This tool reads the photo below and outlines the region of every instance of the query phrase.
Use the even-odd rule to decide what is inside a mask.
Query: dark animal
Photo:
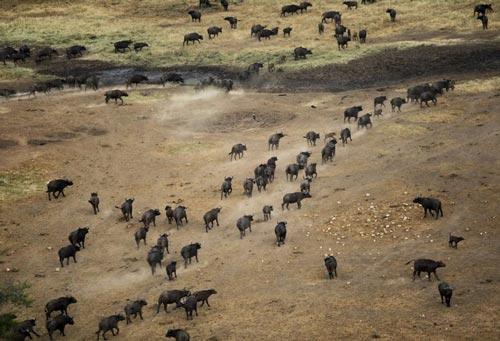
[[[275,173],[275,167],[270,166],[266,166],[265,170],[264,168],[264,173],[263,177],[265,177],[269,183],[273,182]]]
[[[260,193],[262,189],[266,190],[266,187],[268,183],[268,180],[266,176],[258,176],[255,180],[256,185],[259,192]]]
[[[165,250],[167,253],[168,255],[169,251],[168,247],[169,245],[168,234],[164,233],[165,234],[160,235],[157,241],[157,246],[160,247],[161,250]]]
[[[21,339],[24,341],[25,337],[30,337],[28,338],[32,339],[31,334],[32,333],[38,337],[42,336],[38,334],[34,329],[35,326],[36,328],[36,320],[34,319],[29,319],[21,322],[17,325],[15,329],[19,334],[23,334],[25,336]]]
[[[281,12],[281,16],[285,16],[288,14],[297,14],[298,11],[302,9],[301,8],[299,5],[291,4],[293,5],[287,5],[282,7]]]
[[[230,159],[232,162],[234,156],[235,161],[237,156],[241,159],[244,155],[244,151],[247,151],[247,148],[245,144],[238,143],[233,146],[230,153],[227,155],[230,155]]]
[[[143,320],[142,311],[142,307],[147,306],[147,302],[143,299],[141,299],[127,304],[124,308],[124,310],[126,318],[126,323],[128,324],[132,322],[131,320],[131,316],[135,317],[136,319],[138,314],[140,318],[142,320]]]
[[[249,66],[247,70],[248,72],[252,73],[259,74],[260,70],[264,66],[263,63],[258,62],[250,65]]]
[[[473,16],[477,15],[476,14],[476,12],[479,16],[481,14],[485,15],[487,11],[493,12],[492,4],[491,3],[489,4],[479,4],[474,7],[474,11]]]
[[[271,214],[273,210],[273,206],[269,205],[267,205],[263,207],[264,222],[271,219]]]
[[[157,315],[161,309],[159,308],[163,305],[165,312],[168,313],[168,304],[174,304],[180,300],[182,298],[191,295],[190,291],[184,290],[168,290],[170,291],[166,291],[162,292],[158,299],[157,310]]]
[[[438,286],[439,293],[441,298],[441,302],[443,305],[446,301],[446,307],[450,307],[452,295],[453,293],[453,289],[449,284],[445,282],[441,282]]]
[[[385,106],[384,102],[388,99],[387,98],[386,96],[379,96],[374,98],[374,107],[375,109],[377,105],[380,105],[385,107]]]
[[[274,36],[278,34],[280,28],[276,27],[270,30],[268,29],[263,29],[257,33],[257,37],[260,42],[261,40],[261,38],[270,39],[271,36]]]
[[[163,86],[168,82],[182,84],[184,83],[184,79],[181,74],[175,73],[169,73],[163,76],[162,76],[160,80]]]
[[[341,25],[337,25],[335,28],[335,36],[338,37],[342,37],[347,30],[347,28],[345,26]]]
[[[287,181],[291,181],[295,180],[293,179],[294,175],[296,180],[298,178],[298,174],[300,169],[300,165],[296,164],[290,164],[286,167],[285,172]]]
[[[283,134],[285,133],[279,132],[281,133],[277,133],[270,136],[268,140],[268,150],[275,149],[273,148],[279,149],[279,147],[280,139],[287,135]]]
[[[251,37],[256,36],[258,36],[258,33],[267,27],[259,24],[255,24],[257,25],[252,25],[251,30]]]
[[[51,192],[53,196],[56,199],[62,194],[63,197],[65,197],[64,190],[66,187],[74,185],[72,181],[67,179],[55,179],[57,180],[52,180],[47,183],[47,190],[49,201],[51,200]]]
[[[433,217],[435,212],[435,219],[438,219],[440,213],[442,218],[443,217],[443,213],[441,201],[437,199],[424,197],[416,197],[413,201],[413,203],[417,203],[421,205],[424,209],[424,219],[427,215],[428,210],[430,214]]]
[[[211,38],[214,37],[218,36],[219,33],[222,33],[222,28],[220,27],[214,26],[207,28],[207,34],[208,32],[209,39],[213,39]]]
[[[162,248],[157,246],[153,246],[150,250],[147,255],[147,261],[151,268],[152,274],[153,275],[154,275],[156,270],[156,266],[158,263],[160,267],[162,266],[161,262],[162,262],[164,255],[163,250]]]
[[[327,11],[322,14],[322,23],[326,23],[328,19],[331,19],[332,23],[334,21],[340,23],[341,17],[341,13],[336,11]]]
[[[304,1],[299,4],[300,10],[301,13],[303,13],[303,11],[306,11],[307,13],[308,7],[312,7],[312,4],[309,2]]]
[[[171,261],[166,267],[166,272],[169,280],[174,280],[174,277],[177,278],[176,270],[176,266],[177,262],[175,261]]]
[[[191,257],[195,257],[197,263],[198,261],[198,250],[202,248],[200,243],[193,243],[188,245],[187,245],[182,248],[180,253],[184,260],[185,266],[186,269],[187,267],[187,263],[191,264]]]
[[[311,155],[311,152],[302,152],[298,154],[296,158],[296,161],[300,168],[301,169],[305,168],[307,165],[308,159]]]
[[[312,164],[308,164],[305,169],[305,176],[307,177],[311,177],[311,179],[312,181],[312,178],[317,177],[317,173],[316,166],[317,168],[317,163],[310,163]]]
[[[28,56],[23,53],[19,52],[13,54],[12,55],[11,53],[10,58],[14,64],[16,64],[21,61],[24,62]]]
[[[294,49],[294,58],[295,60],[302,59],[306,59],[308,54],[311,54],[312,56],[312,51],[309,49],[302,47],[298,47]]]
[[[16,90],[12,89],[7,89],[3,88],[5,89],[0,89],[0,97],[3,97],[8,98],[16,94]]]
[[[131,40],[122,40],[124,41],[119,41],[114,43],[114,52],[117,53],[117,52],[124,53],[126,49],[130,51],[130,49],[129,45],[133,43],[132,42]]]
[[[175,338],[176,341],[190,341],[190,337],[188,333],[185,331],[181,329],[169,329],[166,334],[165,336],[168,337]]]
[[[357,9],[358,7],[358,2],[356,1],[344,1],[343,4],[346,5],[348,10],[351,10],[353,8]]]
[[[243,186],[244,190],[244,194],[250,197],[252,196],[253,188],[254,183],[255,185],[255,180],[251,178],[248,178],[244,181]]]
[[[447,93],[450,89],[453,90],[454,90],[455,86],[455,81],[453,80],[448,79],[444,79],[433,83],[432,86],[433,88],[443,90],[441,89],[445,89]]]
[[[350,37],[346,36],[338,36],[337,34],[336,38],[338,45],[338,47],[339,51],[341,48],[344,49],[348,47],[348,43],[351,39]]]
[[[238,219],[236,225],[238,229],[240,232],[240,239],[241,239],[246,235],[245,230],[248,229],[251,233],[251,223],[253,220],[253,215],[244,215],[244,216]]]
[[[107,340],[106,336],[104,335],[109,331],[111,331],[113,336],[117,335],[119,334],[119,330],[118,323],[121,321],[125,320],[125,317],[121,314],[116,314],[118,315],[113,315],[103,318],[100,322],[98,326],[98,330],[95,334],[97,335],[97,339],[98,341],[101,333],[102,332],[103,340]],[[116,330],[116,335],[115,332],[115,328]]]
[[[182,220],[184,219],[187,225],[188,222],[187,213],[186,214],[187,207],[180,205],[174,209],[173,216],[176,223],[177,230],[178,228],[179,230],[179,226],[183,226],[183,224]]]
[[[134,43],[133,47],[135,52],[143,51],[142,50],[143,48],[148,47],[150,46],[146,43],[142,42],[137,42],[139,43]]]
[[[50,92],[50,87],[43,83],[39,83],[34,85],[29,89],[29,96],[33,95],[34,97],[36,94],[36,92],[43,92],[46,94]]]
[[[70,245],[66,246],[59,249],[58,254],[61,266],[61,267],[65,267],[64,266],[63,262],[65,258],[67,262],[67,265],[69,265],[69,257],[73,258],[75,264],[77,262],[76,259],[76,254],[79,250],[80,252],[80,247],[76,245]]]
[[[200,11],[195,10],[191,10],[187,12],[190,15],[193,22],[196,21],[201,22],[201,17],[202,15]]]
[[[173,211],[171,207],[167,205],[165,208],[166,213],[165,213],[169,224],[171,224],[174,219]]]
[[[114,206],[117,208],[121,209],[124,218],[128,223],[129,219],[133,218],[133,204],[134,198],[129,198],[125,200],[120,207],[118,206]]]
[[[161,214],[159,209],[150,209],[146,211],[145,211],[142,216],[139,222],[143,222],[144,226],[149,228],[149,226],[151,223],[151,221],[156,228],[156,226],[155,222],[156,216],[160,216]]]
[[[394,97],[396,98],[392,98],[390,102],[391,104],[391,108],[393,113],[394,111],[394,109],[397,108],[399,112],[401,111],[401,107],[402,105],[407,103],[406,99],[404,99],[400,97]]]
[[[275,169],[276,167],[276,161],[278,161],[278,158],[276,156],[272,156],[274,157],[269,158],[267,162],[268,169],[269,168]],[[274,171],[273,174],[274,176]]]
[[[212,7],[212,3],[211,5],[210,0],[199,0],[199,6],[200,8],[205,7]]]
[[[360,43],[366,43],[367,31],[368,30],[364,29],[359,31],[359,39]]]
[[[267,164],[259,164],[254,170],[254,174],[255,178],[259,177],[260,176],[266,176],[265,171],[267,167]]]
[[[87,78],[85,82],[85,90],[86,92],[87,88],[93,89],[94,91],[98,90],[99,80],[99,78],[98,77],[94,75]]]
[[[134,235],[137,247],[139,249],[140,240],[143,240],[145,246],[147,244],[146,241],[146,239],[149,228],[148,226],[143,226],[145,227],[141,227],[137,230],[136,231]]]
[[[214,208],[204,214],[203,219],[205,223],[206,232],[208,233],[208,230],[212,228],[213,228],[214,220],[216,223],[218,227],[219,225],[218,218],[218,214],[219,214],[222,208],[220,207],[216,207],[218,208]],[[210,227],[209,225],[210,223]]]
[[[89,232],[89,228],[87,227],[83,227],[85,228],[78,228],[77,230],[73,231],[70,233],[68,238],[71,244],[77,246],[78,246],[84,249],[85,247],[85,242],[86,236]]]
[[[324,260],[325,266],[329,275],[329,279],[334,279],[334,277],[338,277],[336,267],[337,269],[337,262],[334,256],[327,256]]]
[[[226,177],[224,181],[221,186],[221,201],[224,195],[225,198],[226,197],[232,193],[232,181],[233,177]]]
[[[297,203],[298,209],[302,208],[301,207],[301,202],[302,200],[307,198],[311,198],[311,195],[308,193],[299,192],[295,192],[293,193],[289,193],[284,195],[282,205],[282,210],[284,210],[284,209],[285,204],[288,211],[289,207],[289,204],[293,203]]]
[[[203,36],[197,33],[193,32],[193,33],[186,34],[184,37],[183,46],[189,44],[189,42],[193,42],[193,46],[195,42],[196,41],[201,44],[200,40],[203,40]]]
[[[435,104],[433,105],[437,105],[437,99],[435,93],[428,91],[426,91],[421,94],[419,98],[420,102],[420,104],[421,108],[423,104],[425,101],[425,105],[428,106],[429,106],[428,102],[431,101]]]
[[[318,26],[318,32],[321,36],[324,32],[324,27],[323,23],[319,23]]]
[[[351,132],[349,128],[345,128],[341,130],[340,134],[340,138],[342,142],[343,146],[348,143],[348,139],[352,142]]]
[[[300,186],[300,191],[304,193],[309,193],[310,191],[310,183],[312,182],[312,178],[308,176],[306,176]]]
[[[334,138],[328,142],[324,147],[322,150],[322,163],[324,163],[328,161],[332,162],[336,152],[336,146],[337,140]]]
[[[149,80],[146,76],[138,74],[136,74],[127,80],[126,85],[127,90],[128,88],[128,87],[133,85],[134,83],[136,87],[137,87],[139,83],[146,82]]]
[[[287,27],[283,29],[283,35],[286,36],[288,35],[289,37],[291,34],[292,29],[291,27]]]
[[[0,60],[4,63],[2,64],[6,65],[6,61],[12,59],[12,56],[18,53],[19,52],[15,49],[9,46],[6,47],[1,49],[0,50]]]
[[[231,29],[236,29],[237,27],[238,19],[235,17],[229,16],[224,18],[225,21],[228,21],[229,24]]]
[[[46,318],[49,319],[53,311],[60,311],[62,315],[63,314],[68,315],[67,309],[70,304],[74,304],[78,302],[77,301],[73,296],[65,296],[54,299],[50,301],[46,304],[45,309]]]
[[[19,53],[21,53],[25,55],[26,57],[30,57],[31,56],[31,52],[30,48],[26,45],[22,45],[19,49]]]
[[[198,303],[199,302],[202,302],[201,305],[202,306],[206,303],[209,308],[210,306],[210,305],[208,301],[209,297],[214,294],[217,294],[217,291],[213,289],[207,289],[209,290],[204,290],[198,291],[192,294],[197,298]]]
[[[368,113],[359,118],[358,121],[358,129],[361,128],[365,127],[368,128],[368,126],[372,127],[372,125],[371,118],[372,114]]]
[[[35,59],[35,62],[38,63],[44,60],[48,59],[52,59],[53,54],[54,55],[58,55],[58,53],[55,49],[48,47],[44,47],[46,48],[43,48],[39,51],[38,52]]]
[[[433,90],[430,84],[421,84],[416,86],[408,88],[407,91],[407,101],[412,101],[410,102],[416,101],[418,102],[420,95],[424,92],[429,91],[433,91]]]
[[[320,139],[320,134],[313,131],[309,131],[305,136],[302,137],[306,138],[308,145],[316,145],[316,140],[319,139]]]
[[[396,10],[395,10],[391,8],[389,9],[387,9],[386,12],[387,13],[390,15],[390,18],[392,22],[395,22],[396,18],[396,14],[397,14]]]
[[[187,320],[193,319],[193,311],[195,312],[196,316],[198,316],[197,309],[197,298],[195,295],[191,295],[186,297],[183,303],[181,300],[180,300],[176,302],[176,307],[182,307],[185,309]]]
[[[227,0],[221,0],[221,4],[223,7],[226,12],[228,9],[229,4]]]
[[[477,17],[478,20],[481,20],[482,24],[483,30],[487,30],[488,28],[488,17],[484,14],[482,14]]]
[[[439,261],[436,261],[428,259],[418,259],[414,260],[411,260],[404,264],[407,265],[413,261],[414,261],[414,267],[413,265],[414,270],[413,275],[413,282],[415,279],[415,275],[416,277],[417,273],[420,279],[420,273],[423,272],[427,272],[429,281],[431,281],[431,273],[434,273],[435,277],[439,282],[439,277],[437,276],[436,269],[440,267],[444,267],[446,266],[443,262]]]
[[[109,101],[114,99],[116,105],[118,99],[119,101],[120,99],[122,106],[124,103],[122,97],[128,97],[128,93],[124,91],[118,90],[110,90],[105,93],[105,103],[107,104]]]
[[[358,113],[363,110],[362,106],[352,106],[354,107],[347,108],[344,112],[344,122],[347,120],[349,123],[351,118],[355,118],[354,119],[356,122],[358,118]]]
[[[58,315],[57,317],[51,318],[46,321],[46,328],[48,332],[50,340],[53,340],[52,335],[54,331],[59,330],[60,334],[65,337],[65,329],[66,325],[71,325],[75,324],[73,318],[67,315]]]
[[[287,222],[285,221],[281,221],[283,222],[278,222],[275,228],[276,242],[279,248],[282,244],[286,243],[285,242],[287,230],[286,228]]]
[[[74,58],[79,56],[80,57],[82,56],[84,51],[86,51],[86,47],[84,46],[79,45],[75,45],[66,49],[66,53],[67,59],[69,59]]]
[[[455,236],[451,235],[451,232],[449,235],[449,247],[455,248],[455,250],[458,246],[458,243],[464,240],[464,238],[463,237]]]

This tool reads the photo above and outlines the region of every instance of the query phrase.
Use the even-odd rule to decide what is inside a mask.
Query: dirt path
[[[0,207],[2,266],[20,270],[2,274],[8,278],[30,281],[34,307],[18,313],[20,317],[36,316],[41,322],[44,302],[59,295],[74,294],[80,302],[69,309],[77,324],[67,328],[68,339],[91,340],[99,318],[121,311],[127,299],[146,298],[145,320],[122,326],[118,340],[145,338],[160,339],[167,328],[186,328],[194,339],[220,340],[369,338],[374,332],[385,338],[417,339],[424,333],[431,338],[468,338],[491,339],[498,335],[498,214],[499,158],[496,152],[499,144],[498,91],[470,92],[470,84],[464,84],[440,99],[438,107],[419,109],[417,105],[407,105],[401,114],[385,113],[370,130],[357,131],[352,123],[353,142],[338,148],[334,163],[318,167],[319,178],[312,183],[312,198],[304,201],[302,210],[280,211],[281,195],[298,189],[299,182],[287,183],[284,178],[284,169],[301,150],[313,150],[312,162],[320,162],[321,143],[309,149],[302,137],[307,130],[338,132],[344,125],[340,115],[345,107],[360,104],[369,109],[376,91],[332,93],[268,94],[237,91],[227,96],[213,90],[197,94],[185,88],[143,89],[132,91],[124,106],[103,105],[102,94],[74,92],[28,100],[0,102],[1,136],[18,142],[18,146],[0,149],[3,170],[36,168],[45,180],[61,176],[71,177],[76,184],[67,190],[65,199],[48,202],[44,193],[38,192],[14,202],[4,201]],[[132,238],[142,211],[181,201],[188,207],[189,223],[178,231],[162,219],[147,237],[150,246],[161,232],[169,231],[173,253],[165,258],[180,260],[179,249],[190,242],[201,242],[200,263],[179,269],[176,282],[167,281],[163,270],[152,276],[145,260],[147,248],[136,249]],[[182,311],[154,315],[154,304],[161,291],[182,288],[193,290],[213,288],[219,292],[211,300],[212,309],[202,307],[193,321],[186,321]],[[441,278],[456,286],[452,309],[441,307],[435,281],[411,281],[411,268],[402,264],[416,256],[443,260],[448,266],[438,271]],[[255,192],[251,200],[242,196],[242,181],[253,174],[254,167],[274,154],[279,158],[276,182],[270,185],[266,193]],[[87,249],[78,254],[78,263],[57,271],[56,249],[66,244],[69,231],[84,225],[92,226]],[[444,203],[445,219],[422,219],[421,209],[408,204],[417,193],[439,197]],[[207,210],[222,204],[221,226],[205,234],[201,217]],[[244,214],[254,214],[259,218],[246,238],[241,241],[234,222]],[[339,261],[339,279],[327,281],[323,263],[324,253],[333,253]],[[128,225],[114,207],[130,195],[134,197],[135,219]],[[277,219],[289,221],[286,246],[275,246],[274,227]],[[70,132],[76,135],[62,142],[33,147],[26,141]],[[237,142],[246,143],[249,150],[243,159],[230,163],[226,152]],[[267,152],[267,137],[280,129],[287,133],[278,152]],[[219,185],[226,175],[234,175],[234,191],[229,199],[220,201]],[[102,213],[94,217],[86,200],[91,191],[98,191],[102,201]],[[447,236],[450,231],[466,238],[457,251],[447,248]],[[261,207],[271,203],[276,210],[270,223],[262,222]],[[384,91],[390,97],[402,92],[406,85]]]

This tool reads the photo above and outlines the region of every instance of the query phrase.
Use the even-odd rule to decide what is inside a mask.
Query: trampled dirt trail
[[[366,339],[375,333],[384,338],[467,338],[492,339],[499,336],[498,313],[499,298],[498,245],[499,136],[498,91],[471,93],[460,82],[456,90],[439,98],[438,106],[424,109],[410,103],[400,112],[374,119],[373,129],[358,131],[352,123],[353,139],[346,147],[338,146],[334,163],[318,166],[319,178],[312,183],[312,198],[304,200],[302,210],[280,211],[282,194],[298,190],[299,182],[285,182],[284,169],[300,151],[312,150],[311,162],[320,162],[321,142],[310,148],[302,136],[311,129],[322,133],[341,130],[343,108],[359,104],[369,111],[378,92],[373,90],[332,93],[269,94],[237,91],[228,95],[213,90],[197,93],[187,87],[158,89],[145,87],[132,91],[124,106],[103,103],[102,89],[95,93],[72,92],[0,103],[1,138],[16,141],[19,145],[0,149],[3,170],[35,168],[44,180],[68,175],[76,184],[66,190],[66,197],[49,202],[42,190],[14,202],[1,202],[2,268],[16,268],[20,272],[2,272],[3,277],[30,281],[34,307],[17,312],[21,318],[35,317],[43,322],[43,308],[48,299],[72,293],[80,302],[69,309],[77,324],[66,329],[67,340],[92,340],[100,318],[121,311],[128,299],[145,298],[149,303],[144,312],[144,321],[135,320],[130,326],[121,325],[120,335],[112,340],[162,339],[167,328],[185,328],[195,340],[330,340],[334,338]],[[191,242],[201,242],[200,262],[178,270],[178,280],[166,281],[164,268],[153,277],[144,258],[149,248],[162,232],[169,231],[172,253],[165,260],[177,259],[181,265],[180,248]],[[155,315],[155,303],[161,291],[183,288],[195,291],[214,287],[219,293],[211,298],[211,308],[199,307],[199,316],[188,322],[181,310]],[[411,281],[411,268],[403,263],[418,257],[441,259],[448,265],[437,273],[456,287],[452,309],[441,306],[435,279]],[[265,192],[243,197],[242,180],[253,175],[254,167],[275,154],[279,159],[275,182]],[[86,249],[77,255],[78,262],[58,271],[57,249],[67,244],[67,235],[76,227],[91,225]],[[144,209],[161,208],[162,215],[148,235],[148,247],[135,248],[133,234]],[[422,219],[422,210],[410,203],[417,193],[438,197],[444,202],[444,219]],[[178,231],[166,223],[162,208],[174,202],[187,206],[189,223]],[[258,218],[247,237],[240,241],[234,222],[243,214],[254,214]],[[220,226],[205,234],[201,218],[208,209],[221,205]],[[339,278],[328,281],[323,264],[324,253],[333,253],[339,262]],[[126,197],[134,197],[134,219],[128,225],[115,207]],[[288,221],[287,244],[277,248],[273,230],[277,220]],[[233,143],[247,143],[248,151],[243,159],[231,162],[227,155]],[[276,153],[267,151],[267,137],[278,130],[287,134]],[[219,189],[224,176],[235,176],[231,198],[221,201]],[[101,196],[101,213],[94,217],[87,199],[94,190]],[[447,248],[447,237],[450,232],[466,237],[457,250]],[[271,222],[263,222],[261,208],[268,203],[276,208]],[[389,98],[403,94],[406,84],[383,91]],[[29,139],[51,139],[62,140],[39,146],[27,145]]]

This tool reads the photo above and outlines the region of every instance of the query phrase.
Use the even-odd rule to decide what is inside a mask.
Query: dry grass
[[[28,196],[33,193],[42,191],[43,183],[41,173],[38,169],[31,167],[26,167],[18,170],[12,170],[0,171],[0,202],[3,202],[7,200],[17,200]]]
[[[187,12],[197,1],[165,0],[118,0],[107,2],[93,0],[65,2],[55,1],[34,2],[27,1],[20,4],[16,1],[2,1],[2,17],[0,21],[0,41],[18,43],[23,42],[35,45],[50,45],[62,48],[76,43],[86,45],[91,52],[84,58],[109,61],[123,64],[157,66],[190,64],[244,66],[256,61],[272,61],[283,55],[291,56],[294,46],[305,46],[313,49],[313,55],[307,61],[291,62],[284,69],[292,69],[344,62],[391,47],[405,48],[421,44],[454,44],[462,41],[458,35],[471,32],[476,32],[475,39],[481,39],[480,23],[472,17],[472,8],[476,1],[443,1],[437,2],[428,0],[399,2],[381,1],[373,5],[365,6],[361,5],[358,10],[347,11],[344,6],[326,1],[315,1],[314,6],[307,14],[285,18],[278,16],[284,1],[266,0],[248,0],[241,4],[232,4],[229,12],[223,12],[220,8],[203,10],[202,23],[192,23]],[[318,36],[317,27],[322,12],[327,10],[342,10],[345,25],[356,31],[362,28],[368,29],[368,44],[362,45],[355,43],[346,51],[339,51],[332,37],[333,24],[327,24],[326,35]],[[257,23],[283,28],[287,26],[293,27],[292,38],[283,38],[282,33],[268,41],[259,42],[249,37],[250,27]],[[139,53],[114,54],[111,42],[129,38],[150,43],[151,48]],[[206,37],[201,45],[182,47],[183,35],[189,32],[200,32]],[[213,25],[223,26],[223,34],[214,40],[207,40],[206,28]],[[237,30],[229,30],[228,25],[222,18],[227,15],[234,15],[241,19]],[[398,9],[398,21],[391,24],[384,10],[389,6]],[[492,12],[490,22],[497,15]],[[431,15],[445,12],[447,15]]]

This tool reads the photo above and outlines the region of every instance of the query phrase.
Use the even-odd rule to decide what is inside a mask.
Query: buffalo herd
[[[296,205],[300,210],[305,199],[315,200],[311,194],[311,184],[318,176],[316,163],[308,162],[313,153],[301,151],[297,156],[296,161],[283,168],[286,180],[292,182],[298,179],[300,171],[304,172],[303,181],[297,191],[283,194],[281,206],[282,211],[290,209],[290,204]],[[157,315],[162,305],[167,313],[169,303],[185,310],[187,321],[198,315],[198,302],[209,307],[208,298],[218,292],[212,288],[195,292],[183,289],[163,291],[159,296],[156,311]],[[436,106],[438,96],[454,89],[456,83],[448,78],[431,83],[418,84],[407,89],[406,98],[395,97],[390,100],[391,110],[399,112],[404,104],[415,102],[428,106],[430,101]],[[46,328],[51,341],[55,330],[64,336],[66,327],[76,323],[68,312],[69,306],[78,302],[74,296],[63,296],[47,302],[45,309]],[[119,332],[119,322],[132,323],[132,318],[143,318],[142,308],[148,304],[146,300],[141,298],[127,303],[124,307],[124,314],[115,314],[102,318],[95,333],[98,340],[102,336],[105,340],[108,332],[116,336]],[[157,266],[165,269],[165,278],[173,282],[177,277],[177,260],[164,261],[169,253],[169,234],[163,233],[147,253],[145,258],[155,276]],[[352,35],[350,30],[342,24],[342,13],[335,11],[329,11],[322,14],[318,29],[320,34],[324,33],[326,23],[335,22],[335,35],[339,49],[345,49],[352,36],[365,44],[367,31],[363,29]],[[243,192],[248,198],[252,197],[254,184],[260,193],[274,181],[278,158],[273,156],[266,162],[258,165],[254,172],[255,178],[246,178],[243,182]],[[58,259],[61,267],[70,265],[71,258],[77,267],[76,252],[84,252],[86,238],[92,231],[86,226],[69,233],[69,244],[58,249]],[[94,75],[82,76],[70,76],[65,79],[57,79],[35,84],[29,93],[43,92],[48,93],[54,88],[62,89],[65,85],[98,89],[98,78]],[[351,119],[355,120],[358,129],[372,127],[372,117],[381,115],[387,96],[374,97],[374,111],[360,115],[363,110],[361,105],[347,107],[343,113],[344,123],[350,124]],[[151,209],[144,212],[138,221],[143,224],[134,233],[135,247],[140,248],[141,240],[146,246],[148,232],[156,226],[156,218],[161,215],[160,209]],[[438,281],[437,269],[445,266],[444,262],[421,258],[412,260],[405,264],[413,263],[413,280],[423,272],[427,274],[430,282],[432,273]],[[189,224],[187,207],[179,204],[176,208],[166,205],[165,214],[168,224],[175,223],[178,230]],[[443,216],[442,202],[438,199],[418,196],[412,201],[424,208],[424,219],[429,213],[435,220]],[[18,50],[7,47],[0,51],[0,61],[18,63],[31,56],[32,50],[24,44]],[[67,179],[56,179],[47,183],[47,194],[49,200],[65,197],[64,189],[71,193],[72,180]],[[193,257],[197,263],[203,250],[201,242],[194,242],[182,247],[179,251],[185,267],[191,266]],[[322,164],[333,162],[336,152],[336,133],[331,132],[324,135],[324,145],[321,151]],[[255,214],[246,212],[234,222],[241,240],[252,231],[252,223],[258,224]],[[218,226],[222,207],[208,209],[202,218],[206,234],[214,228],[214,223]],[[278,27],[270,29],[261,24],[252,26],[250,35],[260,40],[267,40],[279,33]],[[15,333],[17,339],[31,338],[31,334],[38,335],[34,329],[36,320],[26,320],[16,326]],[[115,53],[124,53],[131,50],[130,45],[137,52],[150,46],[146,43],[124,40],[113,44]],[[281,7],[281,16],[286,17],[307,13],[312,4],[308,2]],[[288,221],[277,221],[275,228],[275,242],[278,248],[286,244]],[[134,198],[127,198],[118,207],[125,222],[132,221]],[[327,255],[323,262],[329,279],[338,277],[337,270],[338,264],[335,256]],[[450,306],[453,289],[448,283],[440,282],[438,289],[442,303]],[[34,57],[37,63],[54,58],[59,52],[55,49],[47,47],[38,50]],[[228,199],[232,192],[233,176],[225,176],[220,189],[221,200]],[[244,143],[234,144],[229,153],[230,161],[241,159],[248,150]],[[483,28],[487,28],[488,19],[485,14],[493,9],[491,5],[483,4],[475,7],[474,12],[483,23]],[[277,132],[267,139],[268,150],[278,150],[282,139],[288,136],[282,132]],[[108,90],[104,95],[106,103],[113,100],[122,102],[128,93],[121,90]],[[74,45],[66,49],[66,59],[77,58],[88,52],[84,46]],[[190,335],[182,329],[169,329],[164,336],[189,341]],[[308,147],[314,148],[321,135],[311,130],[304,134]],[[136,74],[126,81],[127,88],[148,81],[146,75]],[[94,215],[100,214],[98,192],[92,192],[89,201]],[[231,90],[233,85],[232,80],[221,80],[211,79],[204,84],[219,86]],[[183,76],[174,72],[162,77],[162,82],[184,83]],[[204,37],[196,32],[184,35],[184,45],[202,41]],[[313,52],[305,47],[296,47],[293,53],[295,59],[304,59]],[[351,129],[344,127],[340,132],[340,138],[344,147],[352,138]],[[273,210],[272,204],[262,207],[263,221],[270,221]],[[264,64],[257,62],[250,65],[246,71],[246,75],[257,74]],[[212,26],[207,30],[210,40],[223,32],[220,26]],[[188,12],[193,21],[202,22],[201,10],[192,10]],[[455,249],[463,237],[449,235],[449,246]],[[238,18],[229,16],[224,18],[229,24],[230,29],[237,29]],[[358,1],[343,1],[348,10],[357,10]],[[200,8],[214,6],[209,0],[199,0]],[[391,22],[396,20],[396,9],[387,9]],[[5,89],[0,89],[0,95],[7,97],[15,94]],[[293,28],[287,26],[283,31],[284,36],[290,36]],[[229,2],[222,0],[221,5],[226,11]],[[364,5],[375,1],[360,1]],[[53,317],[52,313],[58,311],[59,315]]]

